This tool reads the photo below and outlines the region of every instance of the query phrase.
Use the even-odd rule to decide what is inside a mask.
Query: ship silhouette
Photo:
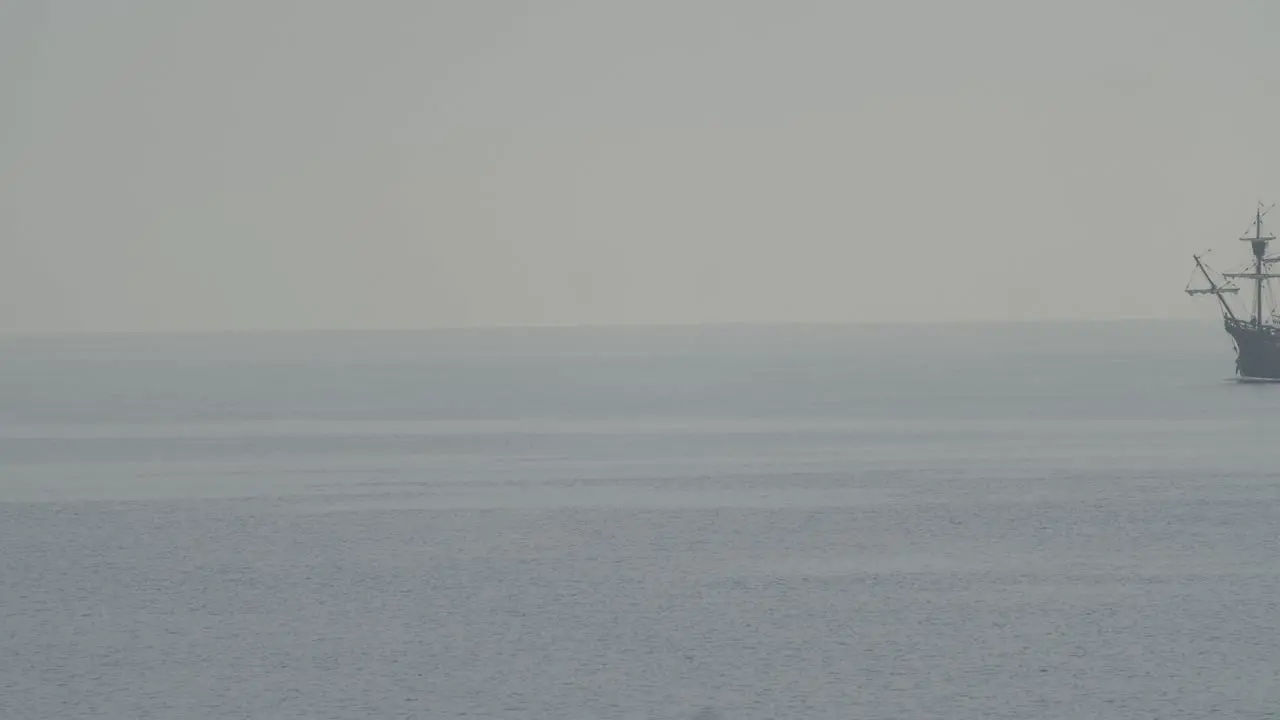
[[[1240,240],[1250,244],[1252,259],[1242,268],[1234,272],[1216,273],[1204,261],[1204,255],[1193,255],[1196,268],[1195,273],[1208,284],[1202,287],[1187,286],[1186,292],[1191,295],[1213,295],[1218,299],[1226,331],[1232,340],[1236,355],[1236,375],[1245,380],[1280,381],[1280,323],[1274,308],[1274,293],[1270,285],[1272,279],[1280,277],[1280,273],[1271,273],[1271,267],[1280,262],[1280,255],[1267,255],[1269,243],[1276,238],[1267,234],[1263,226],[1266,210],[1259,205],[1250,229]],[[1238,279],[1252,283],[1251,308],[1236,309],[1227,297],[1239,295],[1241,288],[1234,284]]]

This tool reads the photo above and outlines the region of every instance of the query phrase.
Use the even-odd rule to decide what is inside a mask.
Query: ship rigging
[[[1204,254],[1193,255],[1195,266],[1192,281],[1184,290],[1190,295],[1214,295],[1221,308],[1225,330],[1232,339],[1236,352],[1236,374],[1245,379],[1280,380],[1280,319],[1275,308],[1275,295],[1269,281],[1280,277],[1280,273],[1272,272],[1272,266],[1280,263],[1280,255],[1267,255],[1268,246],[1276,237],[1267,234],[1262,221],[1270,208],[1264,208],[1259,204],[1252,224],[1240,241],[1249,243],[1253,258],[1248,264],[1230,272],[1216,273],[1204,261]],[[1228,297],[1240,294],[1241,288],[1234,283],[1238,280],[1251,284],[1252,307],[1238,312]],[[1197,278],[1202,279],[1206,285],[1198,287],[1191,286]]]

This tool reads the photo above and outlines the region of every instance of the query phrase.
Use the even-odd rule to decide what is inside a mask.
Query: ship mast
[[[1262,323],[1262,286],[1267,276],[1263,273],[1263,264],[1268,242],[1275,239],[1274,236],[1262,237],[1262,209],[1260,205],[1256,210],[1254,227],[1255,233],[1253,238],[1242,238],[1242,240],[1250,242],[1255,259],[1255,271],[1253,279],[1255,283],[1255,309],[1254,324],[1259,327]]]
[[[1202,262],[1201,255],[1192,255],[1197,267],[1209,285],[1208,289],[1193,290],[1189,288],[1185,291],[1190,295],[1205,294],[1212,294],[1216,296],[1225,314],[1232,320],[1236,320],[1235,314],[1223,295],[1228,293],[1235,294],[1237,288],[1217,285]]]
[[[1278,258],[1266,258],[1266,249],[1269,242],[1275,240],[1274,236],[1263,236],[1263,230],[1262,219],[1266,213],[1260,202],[1255,214],[1254,235],[1239,238],[1243,242],[1249,242],[1254,256],[1254,267],[1253,272],[1232,273],[1224,273],[1224,277],[1231,278],[1248,279],[1254,281],[1255,287],[1255,307],[1252,325],[1260,327],[1263,323],[1262,291],[1264,282],[1272,278],[1280,277],[1280,274],[1269,273],[1264,270],[1264,265],[1273,262]]]

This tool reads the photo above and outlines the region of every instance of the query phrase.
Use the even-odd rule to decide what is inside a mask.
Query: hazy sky
[[[5,0],[0,9],[0,330],[115,330],[623,323],[1213,316],[1211,301],[1184,296],[1191,252],[1214,245],[1218,263],[1244,257],[1238,242],[1257,198],[1280,200],[1280,87],[1274,43],[1280,8],[1275,2],[953,0],[861,2],[642,1],[211,0]]]

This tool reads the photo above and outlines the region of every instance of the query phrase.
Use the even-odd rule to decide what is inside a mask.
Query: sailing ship
[[[1280,273],[1270,272],[1271,265],[1280,263],[1280,255],[1267,255],[1268,244],[1276,238],[1265,233],[1263,219],[1267,211],[1259,205],[1251,229],[1239,240],[1250,243],[1253,259],[1246,265],[1234,272],[1216,273],[1204,262],[1203,255],[1193,255],[1197,272],[1208,286],[1192,288],[1189,282],[1186,292],[1190,295],[1215,295],[1220,305],[1226,332],[1231,337],[1236,353],[1236,373],[1241,379],[1275,381],[1280,380],[1280,318],[1274,309],[1274,294],[1270,285],[1271,279],[1280,278]],[[1234,282],[1238,280],[1252,283],[1252,313],[1245,307],[1239,313],[1226,296],[1236,296],[1241,290]]]

